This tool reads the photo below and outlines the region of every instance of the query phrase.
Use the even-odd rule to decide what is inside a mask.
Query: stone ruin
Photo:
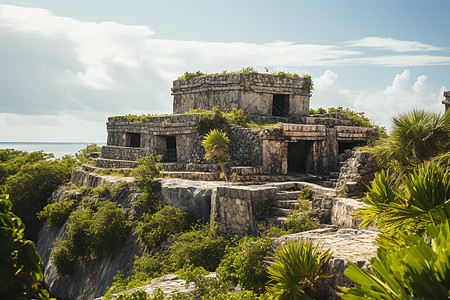
[[[443,102],[441,103],[445,105],[445,111],[448,111],[450,108],[450,91],[445,91],[444,94],[445,100],[441,101]]]
[[[348,157],[348,151],[356,146],[366,145],[368,141],[377,137],[377,132],[372,128],[352,126],[352,122],[344,113],[335,113],[309,116],[311,79],[295,77],[282,78],[276,75],[253,73],[207,75],[185,80],[174,80],[172,89],[174,114],[162,116],[149,117],[142,122],[132,122],[126,117],[112,117],[107,120],[107,145],[102,147],[101,158],[96,161],[97,167],[110,168],[125,168],[137,166],[135,160],[148,155],[162,155],[163,168],[172,177],[205,180],[217,180],[220,174],[217,164],[205,161],[202,144],[203,136],[194,128],[201,114],[197,113],[185,113],[192,109],[210,109],[215,106],[228,110],[235,108],[243,110],[255,121],[279,123],[277,127],[255,130],[226,124],[222,128],[230,139],[230,147],[231,160],[228,165],[231,172],[235,172],[244,181],[252,178],[264,181],[263,175],[289,175],[293,174],[334,175],[336,182],[341,160]]]

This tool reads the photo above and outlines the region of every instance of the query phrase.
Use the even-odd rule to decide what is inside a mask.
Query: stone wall
[[[220,224],[223,232],[230,236],[239,235],[250,235],[256,233],[257,230],[256,219],[262,215],[267,214],[275,195],[276,188],[268,186],[223,186],[217,188],[211,199],[211,224]]]
[[[282,79],[275,75],[252,73],[240,74],[211,75],[198,77],[187,80],[175,80],[173,83],[172,93],[174,97],[173,108],[173,113],[183,113],[193,109],[210,109],[214,106],[220,106],[227,109],[237,108],[245,111],[250,114],[259,115],[272,115],[273,94],[278,94],[289,95],[289,115],[294,116],[303,116],[309,114],[309,103],[310,93],[304,88],[308,79],[290,77]]]
[[[287,235],[272,239],[272,246],[276,248],[290,241],[295,241],[303,239],[310,240],[315,245],[319,243],[323,249],[330,248],[333,254],[330,260],[325,267],[325,272],[333,276],[321,282],[317,287],[314,299],[340,299],[336,292],[340,291],[338,287],[343,286],[351,287],[355,284],[348,278],[344,274],[345,269],[349,266],[348,261],[355,263],[360,268],[368,268],[370,258],[376,256],[377,247],[374,242],[377,237],[376,231],[356,229],[339,229],[336,227],[328,227],[304,232]]]
[[[373,156],[373,154],[365,151],[355,151],[351,157],[346,161],[342,165],[336,189],[339,191],[344,191],[347,195],[352,196],[358,195],[366,191],[366,185],[370,185],[370,183],[374,178],[374,173],[380,171]]]

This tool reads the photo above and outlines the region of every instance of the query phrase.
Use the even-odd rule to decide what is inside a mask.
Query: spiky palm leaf
[[[397,116],[392,119],[393,129],[390,139],[386,139],[382,144],[373,148],[377,161],[383,166],[387,166],[392,168],[399,167],[404,170],[422,163],[427,160],[441,153],[449,152],[450,148],[450,110],[443,115],[421,110],[413,110]]]
[[[373,271],[363,271],[351,262],[344,274],[356,283],[356,287],[350,288],[340,287],[347,294],[339,294],[344,299],[447,299],[450,295],[450,230],[448,220],[440,225],[436,226],[432,224],[427,226],[427,234],[430,239],[430,244],[426,244],[423,239],[417,236],[410,236],[401,247],[379,248],[377,256],[371,260]]]
[[[432,223],[436,224],[441,223],[450,218],[450,171],[441,169],[436,163],[427,163],[420,167],[412,174],[407,175],[399,181],[395,181],[393,175],[388,175],[384,172],[377,174],[375,178],[364,202],[370,207],[360,209],[360,215],[363,219],[361,224],[364,226],[368,225],[377,219],[377,225],[382,229],[395,231],[404,230],[413,223],[418,228],[424,228],[427,224]]]
[[[312,290],[317,281],[331,276],[323,273],[325,264],[331,256],[330,248],[322,252],[319,245],[313,246],[311,241],[300,240],[291,242],[285,245],[276,252],[273,257],[268,270],[269,277],[271,281],[267,287],[268,292],[274,299],[312,299],[304,290]]]

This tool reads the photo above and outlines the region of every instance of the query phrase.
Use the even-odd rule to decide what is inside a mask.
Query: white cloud
[[[348,46],[361,47],[376,48],[398,52],[408,52],[419,51],[417,52],[443,50],[442,48],[415,41],[400,40],[391,38],[373,37],[366,37],[359,40],[346,43]]]
[[[236,70],[242,67],[253,66],[262,71],[266,66],[273,71],[280,69],[299,72],[308,67],[324,67],[369,64],[387,66],[398,66],[450,64],[450,56],[410,55],[367,57],[365,53],[352,48],[358,41],[346,46],[303,44],[288,42],[276,42],[260,44],[238,42],[232,43],[152,39],[153,31],[145,26],[132,26],[110,22],[93,23],[57,16],[44,9],[0,5],[0,39],[2,43],[0,50],[0,88],[2,95],[0,102],[0,123],[5,124],[0,133],[0,140],[16,140],[19,135],[21,140],[78,140],[85,134],[85,140],[95,140],[104,134],[104,123],[109,115],[146,112],[159,113],[171,113],[172,101],[170,93],[171,81],[186,71],[220,72],[224,70]],[[315,80],[316,91],[311,105],[332,106],[361,103],[355,100],[355,93],[339,87],[336,73],[328,71]],[[397,51],[425,51],[436,50],[432,46],[415,42],[370,38],[360,40],[358,45],[383,45],[385,49]],[[55,135],[50,139],[34,131],[52,128]],[[414,89],[422,91],[426,83],[424,77],[414,84]],[[62,119],[71,121],[62,125]],[[77,127],[90,129],[76,131]],[[52,126],[43,125],[44,120]],[[27,126],[35,128],[28,132]],[[15,123],[14,118],[21,122]]]
[[[410,70],[404,70],[401,74],[396,74],[391,84],[383,89],[357,90],[344,89],[338,85],[338,75],[328,70],[321,76],[314,79],[315,85],[315,91],[312,98],[311,104],[313,108],[339,106],[348,107],[356,111],[363,112],[372,120],[376,123],[389,127],[391,118],[399,113],[414,109],[426,109],[441,112],[445,109],[441,103],[443,97],[443,91],[447,89],[443,86],[438,92],[426,83],[427,76],[423,75],[418,76],[415,81],[411,84],[410,79]]]

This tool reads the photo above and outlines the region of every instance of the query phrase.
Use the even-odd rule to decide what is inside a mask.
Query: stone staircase
[[[275,198],[269,210],[269,215],[264,216],[266,225],[275,226],[281,226],[287,218],[287,217],[293,210],[297,208],[299,204],[298,204],[297,200],[299,193],[300,195],[300,190],[283,190],[275,193]]]
[[[329,176],[325,176],[323,180],[323,186],[326,187],[332,188],[336,188],[338,181],[340,172],[330,172],[330,174]]]

